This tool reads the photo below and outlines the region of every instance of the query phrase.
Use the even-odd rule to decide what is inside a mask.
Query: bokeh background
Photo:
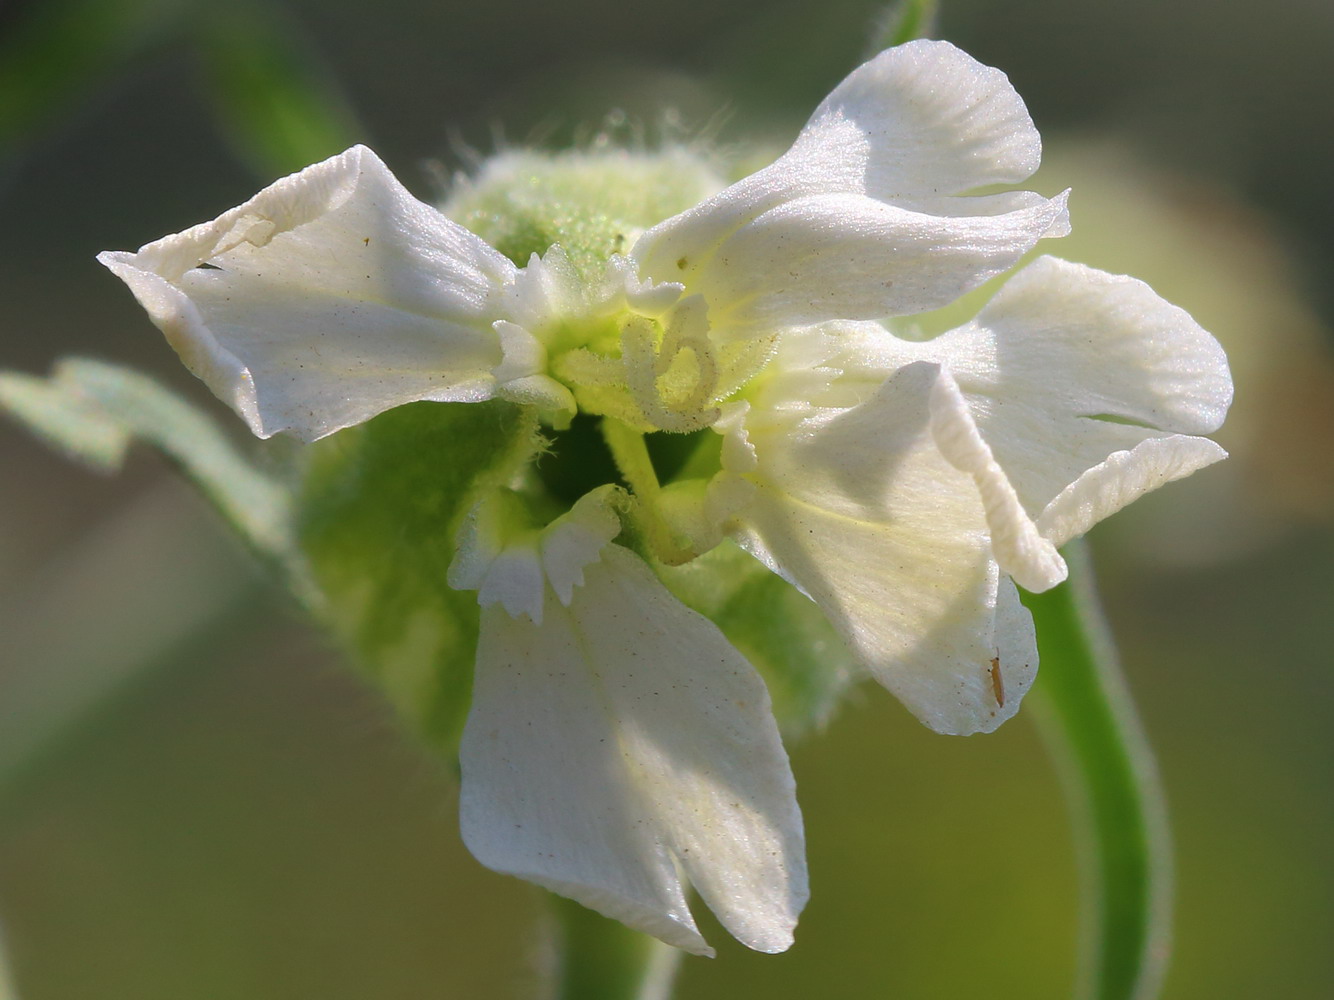
[[[159,459],[137,451],[121,475],[97,478],[0,420],[0,915],[12,976],[25,1000],[320,1000],[529,997],[542,954],[540,894],[474,864],[457,839],[453,777],[402,737],[388,712]],[[1234,459],[1144,501],[1093,533],[1104,597],[1169,796],[1177,854],[1177,948],[1165,995],[1172,999],[1328,998],[1334,978],[1334,711],[1330,673],[1334,595],[1334,280],[1333,6],[1326,0],[1010,0],[945,0],[938,33],[1011,75],[1048,142],[1041,190],[1071,188],[1075,235],[1052,252],[1144,278],[1218,334],[1234,362],[1238,404],[1221,438]],[[479,151],[590,136],[616,110],[629,122],[729,144],[746,137],[781,149],[820,97],[865,54],[881,5],[860,0],[714,2],[361,0],[7,0],[0,16],[0,366],[42,374],[60,354],[88,354],[145,369],[225,419],[93,254],[141,244],[236,205],[319,144],[364,139],[424,198]],[[814,894],[790,954],[753,956],[712,927],[717,960],[686,959],[679,996],[1041,1000],[1070,996],[1079,905],[1074,850],[1059,787],[1029,719],[966,741],[930,735],[882,691],[867,689],[793,755],[808,827]]]

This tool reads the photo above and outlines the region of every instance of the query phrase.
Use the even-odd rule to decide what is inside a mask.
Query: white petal
[[[788,169],[802,173],[805,183],[826,185],[826,189],[861,190],[878,198],[893,199],[915,195],[957,194],[986,184],[1015,184],[1029,177],[1039,166],[1042,142],[1023,102],[1003,72],[980,63],[948,42],[923,40],[882,52],[849,75],[818,107],[787,157]]]
[[[506,318],[530,330],[537,331],[553,323],[556,318],[580,315],[585,309],[583,282],[562,247],[554,244],[543,257],[537,253],[531,253],[527,266],[519,272],[500,299],[499,306]]]
[[[480,590],[493,563],[510,539],[512,523],[526,524],[526,518],[516,499],[504,491],[497,490],[486,494],[468,510],[458,531],[455,556],[447,570],[447,584],[455,590]]]
[[[973,322],[926,343],[911,346],[910,354],[946,365],[956,379],[982,434],[1028,510],[1041,511],[1063,489],[1117,451],[1128,450],[1151,438],[1212,432],[1221,424],[1232,396],[1231,380],[1222,348],[1186,312],[1162,300],[1143,282],[1046,257],[1017,272]]]
[[[983,686],[990,686],[990,693],[999,707],[998,713],[982,731],[991,731],[1016,713],[1022,700],[1036,679],[1039,661],[1032,615],[1022,604],[1015,583],[1003,572],[997,581],[996,609],[992,635],[994,658]],[[977,684],[975,676],[968,680]]]
[[[1023,507],[1016,492],[980,432],[956,382],[948,371],[941,369],[930,393],[930,422],[932,434],[942,453],[954,466],[972,477],[984,506],[993,552],[1000,566],[1025,588],[1037,592],[1049,589],[1066,578],[1067,568],[1055,546],[1042,535]]]
[[[1044,236],[1065,224],[1065,195],[1050,200],[1038,198],[1023,207],[998,215],[928,215],[854,194],[827,194],[792,199],[762,214],[722,242],[715,255],[697,273],[691,286],[711,303],[710,320],[725,335],[728,328],[773,327],[813,324],[830,318],[863,319],[920,312],[947,304],[982,282],[1010,268]]]
[[[739,518],[741,543],[804,590],[821,607],[862,663],[924,723],[947,734],[989,731],[1014,714],[1037,666],[1030,623],[992,561],[985,513],[972,479],[949,463],[934,444],[929,424],[929,397],[939,372],[935,365],[915,364],[898,371],[866,402],[834,416],[756,426],[750,435],[759,466],[750,478],[757,484],[756,496]],[[992,677],[993,658],[999,659],[1004,700],[997,697]]]
[[[492,325],[498,337],[502,359],[492,372],[495,396],[520,404],[538,407],[549,421],[566,428],[577,410],[576,401],[568,388],[545,373],[548,358],[545,346],[525,328],[507,320],[498,320]]]
[[[546,577],[562,604],[568,606],[573,598],[574,588],[583,584],[585,567],[599,558],[604,548],[621,531],[621,524],[614,507],[615,499],[623,492],[615,485],[604,485],[581,497],[570,510],[544,529],[541,540],[542,563]]]
[[[657,280],[678,280],[697,292],[696,282],[711,280],[710,311],[736,308],[735,322],[750,322],[794,308],[801,315],[792,322],[904,314],[937,307],[1013,265],[1043,236],[1063,235],[1067,227],[1063,197],[1049,201],[1034,195],[949,197],[985,184],[1018,182],[1034,172],[1040,157],[1040,141],[1022,102],[1002,72],[983,66],[948,43],[921,41],[886,51],[852,73],[818,108],[790,150],[775,163],[686,212],[650,229],[633,248],[642,274]],[[841,303],[842,290],[827,295],[822,283],[846,262],[854,262],[853,284],[872,272],[874,281],[858,293],[871,301]],[[925,280],[928,246],[937,246],[949,274],[934,284]],[[867,243],[908,241],[923,259],[884,246],[867,258]],[[871,206],[886,202],[903,211],[888,215]],[[745,232],[767,218],[761,232],[750,238]],[[769,261],[747,259],[757,250],[768,254]],[[798,241],[790,250],[778,244],[790,237]],[[970,238],[981,243],[968,255]]]
[[[404,402],[421,399],[471,401],[488,398],[500,352],[489,314],[494,295],[516,273],[511,263],[472,234],[412,197],[369,149],[357,147],[277,182],[218,219],[143,247],[138,253],[108,252],[98,258],[126,282],[188,366],[263,437],[286,430],[305,440],[314,440]]]
[[[526,616],[538,625],[542,622],[546,595],[537,535],[533,533],[528,539],[513,541],[490,562],[486,576],[478,590],[478,604],[487,609],[498,604],[512,617]]]
[[[523,326],[504,320],[497,320],[492,325],[497,334],[503,360],[495,367],[492,373],[498,384],[540,373],[545,370],[548,358],[545,346]]]
[[[1176,435],[1163,438],[1149,438],[1128,451],[1115,451],[1107,460],[1087,471],[1053,499],[1037,520],[1038,529],[1057,546],[1083,534],[1095,524],[1144,494],[1172,481],[1179,479],[1227,457],[1223,449],[1208,439]]]
[[[484,609],[473,703],[459,753],[462,767],[461,822],[464,840],[477,858],[491,868],[528,879],[694,953],[711,954],[686,907],[684,874],[731,933],[753,949],[784,951],[807,893],[801,824],[790,773],[761,679],[712,624],[676,601],[636,556],[612,544],[586,573],[568,608],[552,601],[541,626]]]
[[[448,569],[447,583],[456,590],[477,590],[479,604],[486,608],[498,603],[512,616],[526,615],[539,625],[542,620],[548,582],[562,604],[569,605],[574,587],[583,584],[583,567],[599,558],[602,550],[621,530],[615,504],[622,491],[610,483],[587,493],[570,510],[542,528],[537,527],[520,496],[506,489],[489,491],[470,509],[459,528],[455,558]]]

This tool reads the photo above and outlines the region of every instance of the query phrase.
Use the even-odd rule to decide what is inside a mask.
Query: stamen
[[[662,430],[684,433],[708,427],[719,415],[717,408],[707,406],[715,395],[718,382],[718,367],[708,336],[707,308],[701,296],[691,296],[673,311],[660,345],[655,346],[656,325],[641,316],[633,318],[623,326],[621,341],[626,382],[636,403],[649,423]],[[686,377],[676,359],[688,350],[694,359],[694,373]],[[663,385],[664,379],[676,384]]]

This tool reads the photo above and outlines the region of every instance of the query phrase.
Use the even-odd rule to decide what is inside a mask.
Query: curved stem
[[[1159,993],[1170,949],[1171,849],[1164,799],[1152,754],[1136,714],[1101,615],[1086,547],[1076,542],[1064,550],[1071,569],[1068,582],[1044,594],[1023,596],[1035,619],[1042,670],[1030,701],[1049,751],[1063,777],[1081,847],[1084,907],[1081,970],[1077,996],[1086,1000],[1150,1000]]]
[[[603,417],[601,423],[602,433],[622,477],[632,487],[634,499],[631,515],[656,558],[668,565],[679,565],[695,557],[697,553],[679,543],[661,514],[661,487],[642,433],[611,417]]]
[[[553,894],[550,898],[557,928],[556,968],[550,995],[553,1000],[670,1000],[673,984],[681,955],[680,951],[573,902]]]

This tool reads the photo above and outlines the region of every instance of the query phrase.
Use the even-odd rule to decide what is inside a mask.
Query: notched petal
[[[686,905],[686,885],[692,884],[730,932],[749,947],[773,953],[789,947],[796,918],[808,896],[801,821],[791,774],[761,678],[710,622],[678,603],[636,555],[608,544],[599,560],[588,565],[568,607],[552,602],[540,624],[484,610],[473,702],[460,752],[462,833],[469,850],[486,866],[533,881],[686,950],[711,955]]]
[[[1002,214],[968,214],[966,205],[920,207],[956,208],[954,215],[933,214],[855,194],[837,193],[797,197],[763,213],[721,243],[710,267],[701,269],[693,284],[709,301],[723,336],[753,336],[751,331],[812,324],[832,319],[858,320],[917,313],[941,307],[1018,263],[1041,239],[1069,230],[1065,192],[1052,199],[1036,197]]]
[[[571,509],[543,530],[540,543],[544,574],[562,604],[568,606],[573,598],[574,588],[583,584],[585,567],[599,559],[605,546],[613,540],[621,530],[621,522],[615,508],[618,502],[626,500],[626,494],[618,487],[609,484],[598,488],[583,496]]]

